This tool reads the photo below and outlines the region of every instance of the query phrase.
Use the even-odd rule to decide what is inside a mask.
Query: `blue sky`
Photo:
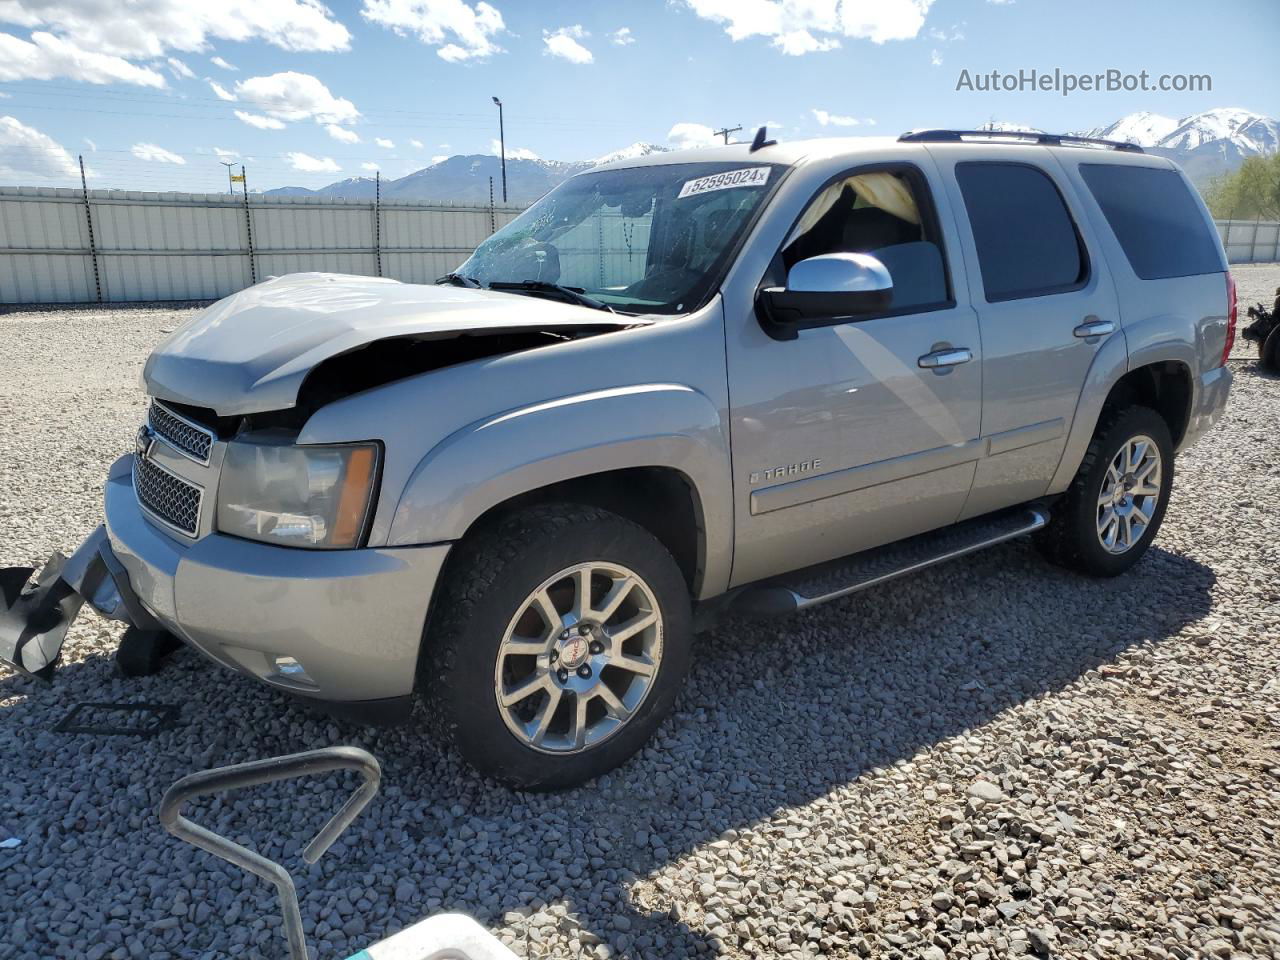
[[[149,0],[133,8],[119,0],[12,0],[0,5],[0,183],[59,184],[72,182],[75,154],[83,153],[95,186],[143,189],[215,190],[227,183],[219,158],[244,160],[255,189],[290,183],[317,186],[351,175],[401,176],[445,154],[490,152],[498,131],[494,94],[505,101],[508,153],[569,160],[595,157],[636,141],[696,143],[715,127],[773,123],[780,137],[896,133],[917,126],[972,126],[994,117],[1058,131],[1090,128],[1142,109],[1177,117],[1224,105],[1280,116],[1280,84],[1275,84],[1280,8],[1276,0],[1069,0],[627,0],[623,2],[518,2],[511,0],[344,0]],[[972,92],[955,90],[962,69],[974,74],[1056,69],[1082,74],[1105,71],[1211,75],[1211,92]]]

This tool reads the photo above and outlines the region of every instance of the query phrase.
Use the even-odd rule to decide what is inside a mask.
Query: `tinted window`
[[[1195,200],[1182,177],[1174,170],[1111,164],[1085,164],[1080,167],[1081,174],[1096,199],[1135,273],[1145,280],[1221,272],[1224,268],[1216,237],[1211,232]]]
[[[1006,163],[961,163],[955,169],[975,239],[986,300],[994,301],[1041,295],[1075,288],[1086,274],[1077,230],[1055,185],[1044,173],[1029,165]]]

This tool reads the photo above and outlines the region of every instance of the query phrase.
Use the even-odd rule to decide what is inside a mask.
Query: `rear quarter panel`
[[[1049,493],[1061,492],[1068,487],[1088,444],[1110,389],[1125,373],[1147,365],[1169,361],[1184,365],[1192,380],[1190,422],[1180,447],[1193,442],[1213,420],[1224,402],[1229,373],[1222,377],[1220,361],[1227,333],[1226,261],[1219,242],[1221,272],[1146,281],[1137,275],[1078,168],[1084,163],[1112,163],[1176,170],[1197,202],[1206,231],[1217,237],[1212,218],[1199,195],[1175,164],[1163,158],[1140,154],[1098,152],[1076,148],[1056,148],[1052,150],[1062,164],[1093,230],[1099,250],[1107,260],[1115,290],[1127,354],[1122,364],[1115,351],[1099,352],[1082,394],[1069,440]]]

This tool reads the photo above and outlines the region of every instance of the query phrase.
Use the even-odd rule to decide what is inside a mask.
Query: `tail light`
[[[1227,273],[1227,295],[1228,299],[1227,314],[1227,326],[1225,342],[1220,365],[1225,365],[1233,347],[1236,333],[1237,319],[1237,290],[1236,283],[1232,275]]]

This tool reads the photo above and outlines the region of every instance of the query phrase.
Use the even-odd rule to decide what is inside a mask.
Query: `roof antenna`
[[[767,131],[766,126],[761,126],[758,130],[749,149],[749,153],[753,153],[763,148],[776,145],[777,141],[772,139],[767,139]]]

